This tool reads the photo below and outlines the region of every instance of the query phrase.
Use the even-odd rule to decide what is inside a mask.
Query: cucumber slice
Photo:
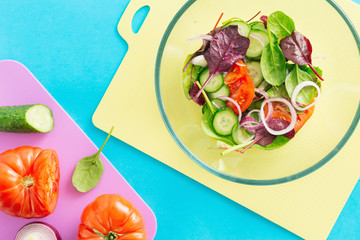
[[[250,58],[258,58],[261,56],[263,48],[268,44],[269,44],[269,39],[267,33],[261,30],[257,29],[252,29],[250,32],[249,38],[250,40],[250,44],[246,54],[246,57]]]
[[[238,123],[238,120],[236,116],[231,109],[227,108],[223,108],[221,109],[215,113],[212,123],[214,129],[217,134],[221,136],[227,136],[231,134],[232,132],[233,127]]]
[[[209,108],[207,107],[206,107],[203,115],[201,121],[201,126],[205,134],[211,138],[217,140],[217,141],[221,141],[231,146],[235,145],[230,134],[230,136],[221,136],[216,133],[212,127],[213,115]]]
[[[54,123],[52,112],[47,106],[39,104],[32,105],[5,106],[0,107],[0,132],[27,133],[44,133],[49,132],[53,129]]]
[[[218,91],[222,86],[224,82],[224,79],[222,74],[218,74],[209,81],[204,89],[205,91],[210,93]],[[206,82],[209,77],[209,69],[207,68],[201,72],[199,79],[200,80],[200,84],[202,85]]]
[[[268,30],[266,30],[264,25],[262,21],[256,21],[249,24],[252,30],[253,29],[258,29],[266,32]]]
[[[253,135],[248,132],[248,131],[243,128],[240,127],[239,124],[237,124],[233,127],[232,132],[232,137],[234,142],[239,145],[243,143],[247,140]]]
[[[237,25],[238,27],[238,31],[241,36],[249,37],[249,34],[251,29],[249,25],[244,21],[240,20],[236,20],[232,21],[223,26],[222,28],[225,28],[231,25]]]
[[[211,101],[214,106],[219,109],[222,108],[226,107],[226,105],[225,101],[224,101],[220,99],[214,99]]]
[[[208,96],[210,99],[214,99],[218,97],[223,96],[229,97],[230,93],[228,86],[225,84],[223,84],[221,88],[217,91],[213,93],[209,93]]]
[[[226,107],[226,105],[225,101],[224,101],[220,99],[213,99],[211,102],[214,107],[214,108],[218,109]],[[209,107],[208,108],[208,104],[205,104],[202,108],[202,112],[204,115],[205,111],[207,111]]]
[[[253,82],[254,86],[254,87],[258,87],[262,81],[263,80],[263,76],[260,65],[260,62],[248,62],[246,63],[247,67],[247,70]]]

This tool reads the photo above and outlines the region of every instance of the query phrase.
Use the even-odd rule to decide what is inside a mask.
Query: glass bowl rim
[[[161,40],[156,58],[155,69],[155,89],[158,106],[165,125],[171,136],[184,153],[193,161],[201,167],[214,175],[233,182],[251,185],[271,185],[289,182],[303,177],[319,169],[332,159],[344,146],[350,138],[358,124],[360,117],[360,102],[352,122],[351,123],[349,128],[343,137],[333,150],[328,153],[325,157],[310,167],[297,173],[284,177],[272,179],[262,179],[264,180],[249,179],[237,177],[224,173],[208,165],[202,161],[191,152],[179,138],[172,127],[166,114],[162,99],[160,88],[160,72],[163,53],[169,36],[177,22],[183,14],[196,0],[188,0],[180,9],[173,18],[167,28]],[[350,19],[337,3],[333,0],[326,0],[341,16],[351,31],[354,38],[360,54],[360,38],[356,29]]]

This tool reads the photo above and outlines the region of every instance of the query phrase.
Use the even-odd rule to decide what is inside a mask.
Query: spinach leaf
[[[299,66],[300,69],[306,72],[312,77],[314,82],[316,82],[318,77],[317,76],[311,68],[305,65],[303,66]],[[317,73],[321,76],[323,75],[323,71],[318,67],[314,66],[313,67]],[[319,84],[317,85],[321,86],[321,82],[320,81],[316,83]]]
[[[287,99],[290,99],[288,95],[287,91],[284,85],[284,84],[279,85],[281,86],[274,86],[267,91],[268,95],[271,97],[279,97]]]
[[[298,65],[295,65],[294,69],[286,76],[285,84],[288,95],[291,96],[294,90],[297,85],[304,81],[313,81],[313,78],[306,72],[300,69]],[[308,105],[312,100],[315,96],[317,90],[313,87],[304,87],[299,93],[296,99],[297,102],[301,104]]]
[[[80,192],[88,192],[97,185],[104,171],[104,167],[102,162],[99,157],[101,152],[111,135],[114,127],[112,127],[105,141],[102,146],[98,151],[98,152],[93,155],[82,158],[77,164],[74,172],[72,178],[72,182],[74,187]]]
[[[185,96],[190,100],[191,99],[190,94],[190,90],[193,88],[194,82],[198,78],[199,74],[203,69],[201,66],[193,65],[190,61],[189,65],[188,63],[193,56],[195,54],[189,54],[185,60],[184,69],[187,63],[188,64],[187,68],[182,72],[182,76],[183,88]]]
[[[205,105],[206,106],[204,109],[204,113],[201,120],[201,126],[205,134],[214,139],[217,140],[221,141],[231,146],[236,145],[233,141],[232,137],[230,136],[224,137],[217,135],[213,129],[212,124],[213,116],[214,116],[209,107]]]
[[[295,29],[295,25],[293,20],[288,16],[284,13],[280,11],[276,11],[269,16],[267,20],[267,26],[275,35],[278,39],[282,39],[290,35]]]
[[[261,68],[265,81],[274,86],[278,86],[282,84],[285,80],[286,74],[286,60],[279,46],[280,45],[274,44],[271,40],[268,45],[264,47],[261,58],[260,63]]]

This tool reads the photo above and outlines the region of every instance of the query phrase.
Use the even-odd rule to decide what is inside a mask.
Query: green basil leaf
[[[273,13],[268,17],[267,24],[268,28],[274,33],[277,38],[281,40],[282,39],[286,37],[291,35],[291,34],[295,29],[295,25],[293,20],[288,16],[284,13],[280,11],[277,11]]]
[[[285,85],[289,96],[292,96],[292,94],[294,90],[297,85],[304,81],[313,81],[313,78],[306,72],[300,69],[298,65],[296,65],[292,71],[286,76]],[[310,86],[308,87],[304,87],[299,93],[296,99],[297,102],[301,104],[308,105],[312,100],[315,96],[316,92],[316,88]]]
[[[183,88],[185,96],[190,100],[191,100],[190,93],[189,95],[190,90],[193,86],[194,82],[198,79],[199,73],[204,69],[200,66],[194,65],[191,63],[190,62],[185,71],[182,72]],[[189,54],[191,55],[188,55],[185,61],[183,69],[186,65],[191,58],[192,58],[193,54]]]
[[[98,152],[93,155],[88,156],[81,159],[77,164],[74,172],[72,178],[72,182],[74,187],[80,192],[88,192],[98,184],[104,171],[104,167],[102,162],[99,157],[100,153],[104,147],[110,137],[113,130],[113,127],[112,127],[105,141],[102,146],[98,151]]]
[[[260,63],[262,72],[264,77],[265,81],[274,86],[278,86],[282,84],[285,80],[286,74],[286,60],[278,44],[269,43],[268,45],[264,47],[262,54]]]

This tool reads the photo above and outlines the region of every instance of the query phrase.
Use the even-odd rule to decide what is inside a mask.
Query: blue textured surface
[[[117,33],[116,26],[129,0],[105,0],[83,1],[65,0],[59,1],[37,0],[0,0],[0,59],[12,59],[23,63],[37,78],[93,141],[99,146],[107,135],[92,125],[91,118],[96,108],[126,53],[127,45]],[[156,239],[188,240],[205,239],[209,240],[228,239],[299,239],[297,236],[183,175],[122,142],[112,137],[103,152],[106,156],[154,211],[158,221],[158,230]],[[360,184],[358,184],[352,194],[331,233],[329,239],[359,239],[360,233]]]

